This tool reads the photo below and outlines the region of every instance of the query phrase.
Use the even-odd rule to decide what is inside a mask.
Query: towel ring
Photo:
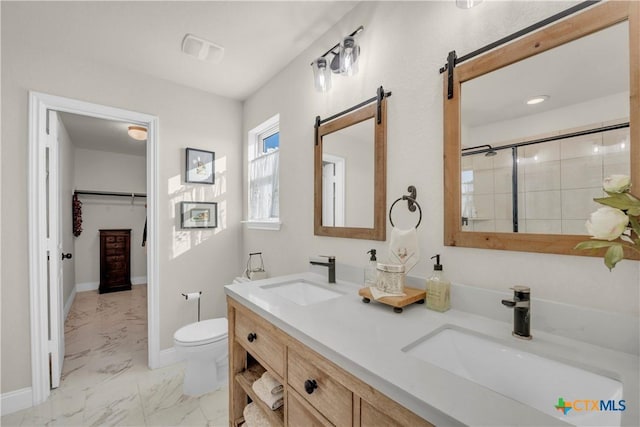
[[[406,201],[411,202],[416,206],[417,206],[419,213],[419,218],[417,223],[415,227],[417,229],[419,226],[421,222],[422,218],[422,212],[421,207],[417,201],[413,198],[409,196],[405,195],[393,202],[390,208],[389,213],[389,220],[392,226],[396,227],[395,226],[392,219],[391,214],[393,209],[397,202],[401,201],[402,200],[408,200]]]

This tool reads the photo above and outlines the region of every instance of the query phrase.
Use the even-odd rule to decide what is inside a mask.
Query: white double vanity
[[[276,411],[261,406],[265,415],[274,425],[321,425],[358,426],[385,425],[412,426],[425,425],[639,425],[638,392],[639,359],[636,355],[545,332],[536,328],[535,299],[532,311],[532,341],[523,341],[511,336],[512,324],[454,308],[446,313],[433,312],[420,305],[411,305],[399,315],[382,303],[364,304],[358,294],[360,285],[338,280],[336,284],[328,284],[326,277],[311,272],[227,286],[230,353],[230,424],[238,426],[242,421],[242,412],[249,399],[256,400],[251,390],[251,382],[267,370],[284,385],[284,406]],[[559,403],[559,399],[575,406],[565,414]],[[604,401],[606,410],[592,410],[595,401]],[[499,300],[495,300],[495,310],[503,310]]]

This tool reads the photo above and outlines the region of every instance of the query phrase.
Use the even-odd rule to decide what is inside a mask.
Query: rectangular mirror
[[[602,180],[612,174],[630,174],[633,182],[640,186],[640,150],[638,114],[639,57],[638,5],[633,2],[611,2],[593,7],[455,67],[453,76],[453,97],[449,98],[445,76],[445,245],[581,255],[594,255],[572,249],[578,242],[588,239],[584,225],[590,214],[600,206],[592,198],[603,196]]]
[[[314,231],[314,235],[378,240],[386,240],[385,206],[386,202],[386,99],[381,99],[380,104],[380,120],[378,120],[378,105],[373,103],[322,124],[317,128],[317,142],[314,155]]]

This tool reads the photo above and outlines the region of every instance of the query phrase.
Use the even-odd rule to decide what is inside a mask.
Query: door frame
[[[158,141],[159,117],[151,115],[33,91],[29,91],[28,136],[28,176],[29,270],[32,385],[32,398],[34,406],[46,401],[50,393],[49,382],[49,355],[47,283],[46,194],[44,190],[44,157],[46,142],[41,136],[46,134],[48,110],[72,113],[102,119],[122,121],[147,127],[147,154],[146,158],[147,174],[147,226],[148,230],[147,247],[147,303],[148,325],[148,366],[153,369],[159,366],[160,349],[159,332],[159,288],[158,237]]]

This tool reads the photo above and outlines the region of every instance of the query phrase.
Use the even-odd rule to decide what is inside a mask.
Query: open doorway
[[[60,244],[63,253],[61,283],[64,312],[64,357],[61,369],[60,383],[86,385],[89,376],[96,382],[103,382],[115,375],[126,374],[127,368],[147,363],[147,325],[146,194],[146,135],[142,134],[136,138],[129,135],[129,123],[64,112],[49,111],[49,133],[57,139],[59,168]],[[56,387],[57,376],[52,375],[52,386]],[[140,131],[146,128],[136,126],[134,130]]]
[[[131,230],[145,228],[142,218],[146,217],[146,252],[132,258],[138,269],[144,275],[133,276],[134,282],[146,281],[146,308],[148,347],[146,359],[149,367],[157,367],[159,354],[158,318],[157,207],[157,138],[158,118],[150,115],[39,93],[30,92],[29,130],[29,212],[31,317],[33,404],[37,405],[47,399],[51,388],[59,384],[64,358],[64,327],[65,305],[70,306],[73,292],[84,291],[89,287],[99,286],[99,279],[83,281],[87,277],[95,277],[93,256],[100,257],[90,247],[96,243],[88,240],[71,252],[75,242],[70,247],[67,237],[72,208],[70,188],[87,191],[93,188],[80,188],[80,182],[98,185],[98,168],[94,166],[108,157],[115,161],[111,184],[115,183],[125,175],[126,159],[133,165],[144,165],[144,172],[137,169],[139,185],[144,185],[146,194],[146,210],[142,198],[129,197],[127,201],[101,200],[84,201],[85,215],[102,211],[102,220],[95,215],[85,224],[85,232],[95,233],[97,227],[114,227],[115,211],[130,213]],[[87,123],[108,127],[115,124],[140,126],[148,129],[147,141],[143,146],[147,158],[136,159],[134,155],[105,151],[96,154],[92,147],[72,145],[70,136],[80,128],[91,128]],[[141,247],[143,236],[141,231],[133,231],[131,243],[132,247]],[[77,167],[78,176],[74,177],[67,169]],[[65,285],[65,276],[73,276],[73,285],[69,282]],[[110,189],[104,179],[99,189]],[[117,226],[126,229],[127,225],[120,221]],[[95,135],[82,139],[98,140]],[[69,144],[60,143],[66,136]],[[75,258],[68,258],[75,251]],[[70,225],[76,229],[77,222]]]

